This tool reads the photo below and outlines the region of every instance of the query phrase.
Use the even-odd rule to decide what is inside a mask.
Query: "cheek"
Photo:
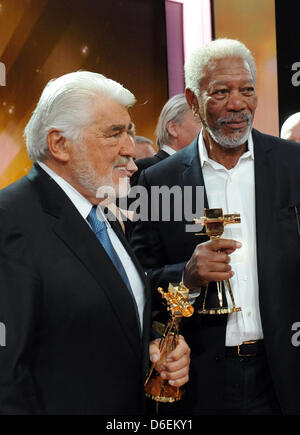
[[[100,174],[107,175],[112,173],[113,169],[112,169],[116,159],[116,156],[111,152],[105,153],[102,151],[92,159],[92,163],[97,170]]]
[[[255,111],[257,106],[257,102],[258,102],[257,96],[256,96],[251,100],[250,105],[250,109],[252,112],[253,114]]]
[[[215,123],[220,116],[221,112],[221,110],[218,104],[216,104],[211,102],[205,107],[204,114],[204,119],[209,123]]]

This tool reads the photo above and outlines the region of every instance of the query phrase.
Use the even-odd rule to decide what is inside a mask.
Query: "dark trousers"
[[[280,409],[273,386],[265,354],[263,352],[257,356],[245,357],[226,357],[225,366],[225,410],[226,414],[235,415],[281,415]]]

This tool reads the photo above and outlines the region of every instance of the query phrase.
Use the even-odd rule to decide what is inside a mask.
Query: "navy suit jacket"
[[[149,157],[141,159],[135,161],[136,166],[137,165],[138,169],[133,175],[131,178],[131,186],[133,186],[137,184],[141,171],[155,164],[160,162],[166,158],[170,156],[169,155],[168,153],[162,150],[159,150],[153,157]]]

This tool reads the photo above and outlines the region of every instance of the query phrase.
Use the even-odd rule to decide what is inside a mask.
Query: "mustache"
[[[114,168],[119,165],[128,165],[130,162],[130,158],[125,156],[122,156],[120,157],[114,162],[113,167]]]
[[[218,126],[222,126],[225,123],[236,122],[247,121],[247,122],[249,125],[251,121],[252,123],[253,116],[250,114],[246,114],[240,113],[238,114],[233,114],[227,117],[219,118],[217,122]]]

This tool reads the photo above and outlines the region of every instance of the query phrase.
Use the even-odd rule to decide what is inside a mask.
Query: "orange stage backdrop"
[[[278,136],[279,132],[278,101],[277,66],[276,37],[275,4],[275,0],[214,0],[215,38],[224,37],[238,39],[247,45],[254,55],[257,65],[257,79],[258,107],[256,113],[254,126],[258,129],[265,133]]]
[[[51,78],[79,69],[85,69],[102,73],[122,83],[136,95],[138,102],[132,112],[132,116],[137,128],[137,134],[147,136],[154,141],[154,130],[161,108],[168,98],[167,69],[164,5],[165,0],[0,0],[0,61],[6,65],[6,87],[0,87],[0,189],[24,175],[30,170],[31,166],[26,154],[23,136],[23,130],[44,86]],[[215,24],[215,36],[237,38],[246,43],[254,53],[258,68],[257,90],[260,98],[254,125],[263,132],[278,135],[278,114],[276,48],[275,11],[274,0],[214,0]]]
[[[121,83],[136,95],[138,102],[131,112],[133,120],[136,125],[137,134],[147,136],[154,140],[154,130],[161,108],[168,98],[167,79],[167,69],[164,9],[164,0],[0,0],[0,61],[6,65],[6,87],[0,87],[0,189],[26,174],[31,169],[31,163],[27,158],[23,136],[23,130],[46,83],[53,78],[69,72],[84,69],[102,73]]]

